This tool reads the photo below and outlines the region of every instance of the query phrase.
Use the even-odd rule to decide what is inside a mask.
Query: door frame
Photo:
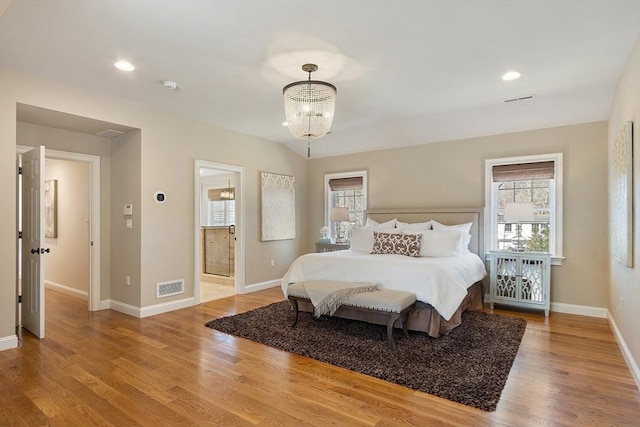
[[[90,194],[89,198],[90,202],[89,208],[90,218],[89,239],[90,243],[89,250],[90,257],[89,274],[89,290],[88,307],[89,311],[97,311],[103,309],[110,308],[105,303],[104,307],[101,300],[101,220],[100,187],[101,183],[100,174],[100,156],[65,151],[55,150],[45,148],[45,158],[85,162],[89,164],[89,190]],[[34,148],[29,146],[17,145],[17,154],[21,154]]]
[[[241,294],[245,293],[245,250],[244,227],[245,218],[244,199],[244,167],[197,159],[195,159],[194,164],[194,305],[200,304],[200,280],[201,264],[200,245],[201,203],[200,168],[215,169],[235,173],[235,235],[236,239],[235,244],[235,265],[234,269],[235,289],[236,294]]]

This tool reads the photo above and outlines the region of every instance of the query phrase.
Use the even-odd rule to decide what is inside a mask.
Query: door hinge
[[[23,237],[23,233],[22,231],[18,231],[18,239],[22,239]]]
[[[22,295],[18,295],[18,303],[22,303]]]
[[[20,165],[18,168],[18,175],[22,175],[23,169]]]

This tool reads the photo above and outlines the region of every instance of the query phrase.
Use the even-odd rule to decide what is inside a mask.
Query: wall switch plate
[[[132,229],[132,219],[126,219],[126,228],[128,229]]]
[[[133,205],[131,204],[125,204],[123,208],[123,215],[133,215]]]

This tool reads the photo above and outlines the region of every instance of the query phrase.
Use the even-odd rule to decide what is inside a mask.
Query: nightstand
[[[350,247],[350,243],[316,243],[316,253],[330,252],[349,249]]]
[[[490,306],[493,310],[494,303],[512,305],[522,307],[543,309],[547,317],[549,316],[550,304],[550,254],[517,252],[491,252],[490,291]]]

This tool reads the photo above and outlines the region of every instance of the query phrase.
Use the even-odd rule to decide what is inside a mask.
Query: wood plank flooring
[[[640,394],[627,368],[606,320],[554,313],[547,320],[541,313],[529,314],[495,310],[501,314],[522,316],[528,320],[527,330],[496,411],[489,413],[369,377],[220,333],[202,326],[207,320],[249,310],[282,299],[280,290],[276,288],[250,294],[236,296],[141,320],[108,310],[89,313],[85,301],[51,290],[46,295],[46,339],[39,341],[26,332],[19,348],[0,352],[0,425],[7,426],[178,426],[380,426],[486,426],[599,426],[640,425]]]

